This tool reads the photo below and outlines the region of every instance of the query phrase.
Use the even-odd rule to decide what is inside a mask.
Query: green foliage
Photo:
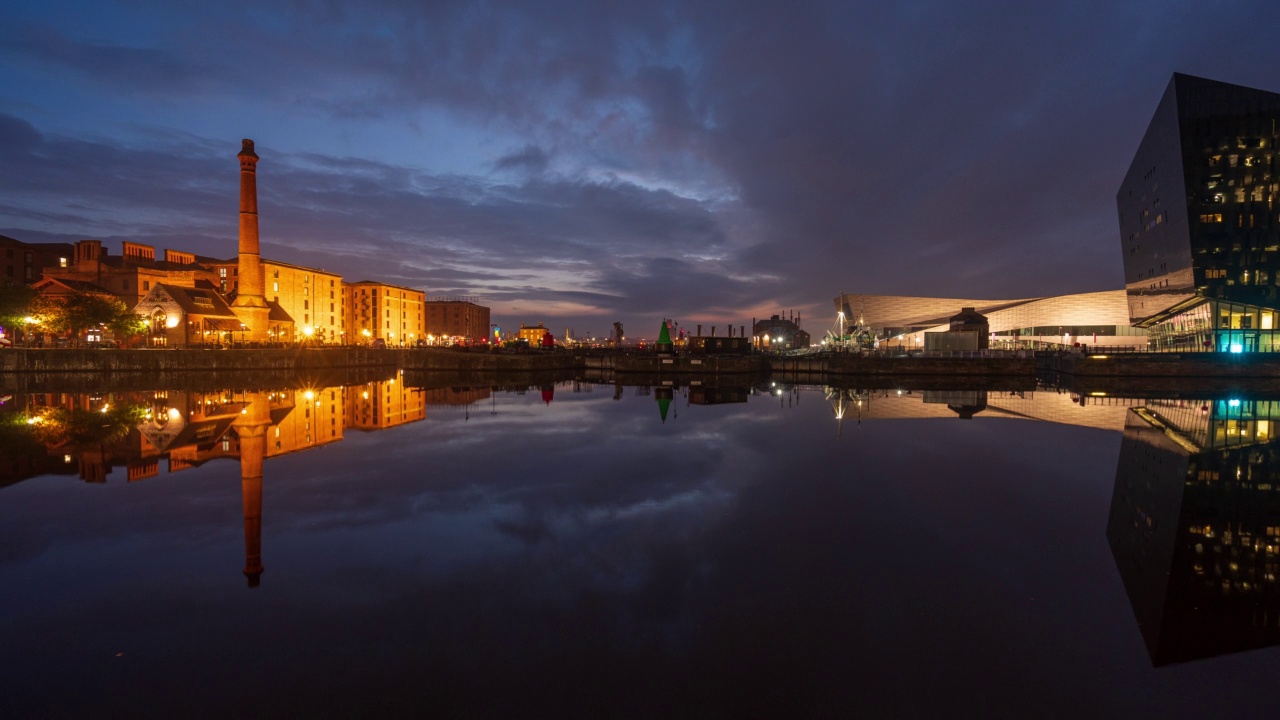
[[[139,404],[109,404],[105,412],[100,410],[68,409],[61,407],[43,408],[30,414],[34,422],[27,422],[28,418],[18,415],[8,417],[4,423],[0,423],[0,437],[12,442],[33,442],[46,447],[56,447],[68,444],[75,446],[93,445],[113,442],[126,436],[130,430],[142,422],[146,415],[146,407]]]
[[[43,298],[39,304],[39,314],[45,326],[59,333],[68,333],[78,338],[85,330],[101,326],[109,328],[120,339],[143,332],[144,320],[129,310],[125,303],[117,299],[85,294],[73,296],[63,299]]]
[[[0,284],[0,325],[8,329],[22,326],[24,318],[35,312],[38,292],[29,286],[17,284]]]
[[[124,340],[143,333],[149,328],[146,320],[141,316],[129,311],[120,303],[125,312],[119,313],[107,324],[116,340]]]

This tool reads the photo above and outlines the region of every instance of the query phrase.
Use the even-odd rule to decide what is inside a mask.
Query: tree
[[[98,327],[106,327],[127,337],[141,331],[142,319],[133,314],[123,302],[117,299],[98,295],[80,294],[60,299],[46,298],[41,304],[44,323],[56,332],[69,334],[78,340],[85,330]]]
[[[36,290],[27,285],[6,283],[0,286],[0,326],[7,331],[22,327],[24,323],[24,319],[34,313],[38,294]]]
[[[128,340],[145,332],[148,328],[147,321],[141,316],[129,310],[122,302],[116,301],[119,305],[113,318],[106,323],[115,340],[120,341]]]

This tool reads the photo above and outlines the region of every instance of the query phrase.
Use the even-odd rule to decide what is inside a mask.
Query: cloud
[[[0,152],[6,155],[13,154],[26,154],[31,152],[39,146],[43,140],[42,136],[34,126],[22,119],[6,114],[0,113]]]
[[[1246,42],[1224,54],[1212,38],[1234,33],[1231,18],[1199,3],[1176,3],[1155,16],[1143,4],[1089,2],[1066,5],[920,3],[869,7],[817,3],[781,12],[768,3],[656,3],[608,7],[577,0],[541,3],[375,2],[355,7],[303,0],[282,7],[237,2],[214,11],[148,3],[93,11],[91,31],[32,8],[0,32],[0,53],[11,60],[10,82],[40,82],[3,136],[18,164],[0,183],[10,206],[0,224],[39,232],[120,234],[128,224],[155,236],[229,237],[227,199],[235,195],[222,138],[252,133],[277,153],[261,165],[265,238],[307,262],[407,282],[445,283],[428,290],[478,292],[500,303],[556,301],[629,320],[661,314],[744,314],[747,304],[826,313],[836,291],[1011,296],[1117,288],[1121,282],[1113,193],[1172,70],[1268,88],[1272,50]],[[135,127],[67,120],[70,107],[140,119]],[[1255,8],[1258,26],[1280,18],[1280,6]]]
[[[313,153],[281,154],[259,144],[258,186],[265,256],[340,271],[352,279],[376,278],[426,289],[433,294],[477,294],[500,308],[546,300],[588,315],[646,310],[671,314],[693,301],[703,306],[709,288],[732,289],[730,297],[746,298],[748,285],[704,269],[721,265],[696,258],[722,254],[727,241],[710,203],[612,178],[544,174],[516,182],[497,182],[478,177],[431,174],[412,167]],[[233,142],[219,148],[209,139],[175,136],[147,148],[49,135],[35,148],[28,142],[16,153],[15,165],[23,171],[0,180],[9,202],[0,206],[0,217],[16,237],[74,239],[94,237],[132,240],[219,256],[234,255],[238,172]],[[14,119],[9,123],[32,129],[27,135],[41,136],[30,124]],[[523,152],[519,163],[534,162],[539,153]]]
[[[494,164],[494,170],[521,170],[533,173],[540,173],[548,167],[549,157],[546,152],[536,145],[527,145],[523,149],[500,157]]]

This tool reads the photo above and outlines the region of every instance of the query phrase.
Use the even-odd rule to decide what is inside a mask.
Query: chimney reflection
[[[1280,644],[1280,591],[1276,578],[1280,552],[1280,447],[1272,439],[1272,429],[1280,414],[1280,402],[1223,399],[1210,401],[1153,400],[1128,412],[1107,527],[1107,538],[1153,665],[1160,666]]]
[[[257,587],[264,569],[261,560],[262,487],[263,479],[263,464],[266,454],[267,430],[271,424],[271,407],[269,398],[263,392],[245,393],[245,406],[233,424],[239,439],[242,500],[244,515],[244,527],[246,562],[243,572],[247,578],[249,587]]]

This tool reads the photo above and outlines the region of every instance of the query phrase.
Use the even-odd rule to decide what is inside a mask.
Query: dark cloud
[[[281,8],[233,2],[215,12],[149,4],[108,11],[102,27],[138,26],[139,33],[89,32],[34,11],[0,31],[0,53],[24,68],[38,68],[45,86],[103,103],[133,102],[141,121],[154,106],[167,111],[156,145],[50,121],[51,107],[17,112],[0,137],[15,158],[0,185],[8,200],[3,225],[51,233],[123,234],[231,236],[227,142],[164,129],[181,122],[185,102],[293,134],[295,122],[317,137],[287,157],[264,155],[262,185],[266,240],[305,261],[448,291],[473,291],[501,302],[551,302],[545,317],[728,314],[777,305],[825,315],[836,291],[1011,296],[1104,289],[1121,285],[1113,193],[1170,73],[1177,70],[1273,89],[1274,50],[1263,43],[1220,44],[1246,16],[1259,28],[1280,20],[1280,7],[1255,1],[1228,13],[1201,3],[1179,2],[1154,13],[1143,3],[858,5],[810,2],[782,13],[769,4],[659,3],[607,7],[587,1],[462,3],[374,2],[355,7],[302,0]],[[402,143],[425,144],[435,155],[397,152]],[[449,170],[430,169],[439,155],[450,155]]]
[[[431,294],[478,294],[492,302],[553,300],[581,311],[624,313],[640,308],[673,315],[688,299],[677,287],[701,262],[670,259],[687,251],[709,251],[725,245],[724,234],[707,204],[663,190],[651,190],[613,178],[540,177],[516,184],[494,183],[471,177],[431,175],[409,167],[315,154],[279,155],[260,145],[259,185],[265,255],[335,270],[356,279],[377,278],[427,289]],[[179,139],[144,149],[51,136],[35,151],[20,155],[25,174],[0,179],[0,187],[13,202],[0,204],[0,213],[11,219],[81,230],[60,232],[12,230],[13,235],[30,239],[128,239],[218,256],[234,255],[236,184],[235,145],[228,144],[216,158],[204,141]],[[745,286],[736,288],[733,297],[748,297]],[[718,286],[743,284],[720,279]],[[652,254],[669,257],[657,263]]]
[[[186,93],[208,88],[214,68],[193,62],[179,47],[166,49],[142,47],[125,44],[136,39],[127,37],[122,43],[89,42],[73,38],[53,27],[45,25],[12,26],[6,31],[0,31],[0,50],[46,64],[68,68],[96,81],[105,82],[131,92],[162,93],[181,88]]]
[[[494,170],[521,170],[533,173],[540,173],[548,167],[549,157],[546,152],[536,145],[527,145],[523,149],[503,156],[494,163]]]
[[[39,131],[29,123],[22,119],[6,114],[0,113],[0,153],[5,155],[14,154],[26,154],[31,152],[40,145],[43,139]]]

